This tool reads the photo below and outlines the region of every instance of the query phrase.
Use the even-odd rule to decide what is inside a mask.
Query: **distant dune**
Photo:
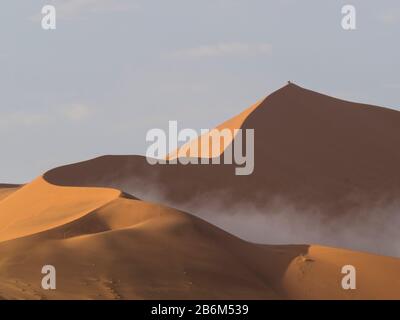
[[[4,184],[0,184],[0,201],[5,198],[7,197],[19,189],[21,187],[18,185]]]

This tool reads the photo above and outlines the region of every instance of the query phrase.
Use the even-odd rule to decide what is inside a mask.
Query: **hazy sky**
[[[346,99],[396,108],[400,106],[400,2],[396,0],[371,1],[241,0],[144,0],[46,0],[3,0],[1,4],[0,53],[0,133],[1,137],[0,182],[25,182],[56,166],[105,154],[144,154],[147,146],[145,139],[147,130],[155,127],[166,128],[169,120],[178,120],[180,127],[210,128],[243,110],[254,102],[282,86],[289,79],[307,88]],[[341,28],[341,7],[346,4],[355,5],[357,12],[357,30],[346,31]],[[47,4],[55,5],[57,12],[57,30],[41,29],[41,8]]]

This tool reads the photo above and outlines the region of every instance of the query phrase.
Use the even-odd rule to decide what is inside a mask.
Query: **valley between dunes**
[[[143,201],[115,189],[107,188],[55,186],[41,177],[21,187],[1,186],[0,194],[0,299],[379,299],[400,299],[400,259],[313,245],[273,246],[256,244],[244,241],[190,214],[157,204]],[[357,270],[357,290],[343,290],[341,286],[341,267],[348,264],[354,265]],[[54,265],[57,271],[57,290],[45,290],[41,288],[41,270],[44,265]]]

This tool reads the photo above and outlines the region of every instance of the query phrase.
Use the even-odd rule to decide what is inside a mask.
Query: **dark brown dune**
[[[4,199],[9,196],[16,191],[21,187],[22,187],[22,185],[14,184],[0,184],[0,202],[3,198]]]
[[[45,174],[44,178],[55,185],[113,187],[152,200],[164,200],[169,204],[184,208],[184,204],[201,198],[210,200],[216,198],[227,207],[236,203],[251,203],[262,207],[271,200],[279,196],[299,208],[313,207],[329,216],[359,209],[399,198],[400,194],[400,112],[385,108],[349,102],[327,96],[290,84],[271,94],[247,115],[241,128],[255,129],[255,168],[253,174],[246,176],[234,176],[234,165],[149,165],[143,156],[107,156],[54,169]]]
[[[23,185],[16,184],[12,184],[0,183],[0,189],[14,188],[18,188],[22,186]]]

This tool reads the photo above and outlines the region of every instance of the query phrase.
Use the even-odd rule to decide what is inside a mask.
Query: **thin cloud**
[[[93,109],[84,104],[77,103],[75,104],[66,105],[59,108],[54,111],[40,112],[35,113],[23,111],[18,111],[4,112],[0,113],[0,129],[4,130],[26,128],[45,126],[54,123],[77,122],[83,121],[93,115]]]
[[[388,25],[394,25],[400,22],[400,10],[392,9],[394,10],[386,11],[379,16],[379,19],[383,24]]]
[[[384,84],[384,87],[388,89],[400,89],[400,83],[388,83]]]
[[[30,127],[38,125],[43,125],[49,122],[50,118],[47,114],[36,114],[17,111],[19,112],[4,113],[0,114],[0,129],[18,128],[23,127]]]
[[[72,104],[63,108],[61,114],[63,116],[67,119],[76,122],[84,120],[90,116],[92,112],[92,109],[86,105],[82,104]]]
[[[252,56],[270,54],[272,49],[271,45],[267,43],[252,43],[234,42],[229,43],[223,43],[208,45],[203,45],[196,47],[178,50],[179,51],[174,52],[173,56],[176,57],[201,58],[213,57],[234,56]]]

